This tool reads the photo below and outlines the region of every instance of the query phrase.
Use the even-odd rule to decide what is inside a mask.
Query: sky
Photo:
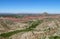
[[[0,0],[0,13],[41,13],[45,12],[52,13],[60,13],[60,0]]]

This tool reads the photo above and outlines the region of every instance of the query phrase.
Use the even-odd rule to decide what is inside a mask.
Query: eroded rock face
[[[0,23],[0,33],[9,32],[17,30],[20,30],[25,28],[28,27],[28,24],[24,23],[17,22],[13,22],[9,20],[1,20]]]
[[[60,34],[60,20],[59,22],[60,18],[58,21],[58,19],[54,19],[50,20],[48,19],[46,20],[45,20],[41,23],[38,25],[32,30],[21,32],[20,32],[9,37],[9,39],[50,39],[47,37],[56,35]],[[28,26],[31,24],[25,23],[27,24],[21,23],[14,23],[16,24],[8,25],[8,26],[10,29],[9,33],[10,32],[16,30],[20,30],[25,29],[31,26]],[[3,29],[1,24],[0,28],[1,27],[3,31],[4,29],[4,27]],[[5,38],[0,38],[3,39]]]
[[[22,33],[14,35],[10,38],[15,39],[39,39],[44,38],[44,33],[39,32],[35,31],[31,32],[33,31],[28,31],[30,32],[26,32],[21,34]]]

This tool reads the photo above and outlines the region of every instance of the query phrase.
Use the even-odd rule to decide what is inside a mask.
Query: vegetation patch
[[[50,37],[48,38],[50,39],[60,39],[60,36],[52,36]]]

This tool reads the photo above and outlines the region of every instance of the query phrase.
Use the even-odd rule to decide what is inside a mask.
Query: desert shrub
[[[52,36],[50,37],[48,38],[50,39],[60,39],[60,36]]]

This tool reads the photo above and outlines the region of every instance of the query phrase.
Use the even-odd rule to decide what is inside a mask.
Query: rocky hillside
[[[60,18],[46,18],[42,19],[41,20],[39,19],[34,20],[36,19],[34,19],[27,22],[22,22],[24,23],[20,22],[13,22],[9,20],[1,20],[0,23],[0,39],[60,39]]]

